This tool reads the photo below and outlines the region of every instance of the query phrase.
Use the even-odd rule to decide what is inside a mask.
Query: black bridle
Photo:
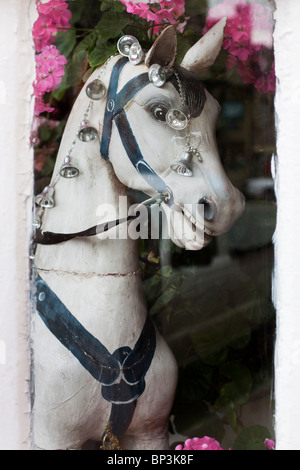
[[[100,149],[101,156],[107,161],[109,161],[109,149],[113,122],[115,122],[124,148],[130,161],[136,170],[145,180],[161,196],[161,200],[165,200],[169,205],[172,199],[171,192],[166,184],[144,159],[136,139],[133,133],[126,115],[125,106],[133,97],[137,92],[150,83],[147,72],[133,78],[123,87],[121,91],[117,92],[121,71],[128,61],[127,57],[121,57],[115,64],[113,68],[107,95]],[[49,245],[56,244],[70,240],[76,237],[88,237],[103,233],[120,224],[135,219],[139,215],[129,215],[128,217],[96,225],[85,230],[66,234],[46,231],[46,233],[37,228],[34,240],[36,244]]]

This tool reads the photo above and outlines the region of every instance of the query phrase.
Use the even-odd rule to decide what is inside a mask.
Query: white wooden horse
[[[176,54],[176,35],[172,26],[164,30],[140,64],[134,65],[125,57],[119,55],[111,58],[102,70],[101,80],[108,92],[104,98],[90,102],[85,89],[99,76],[99,70],[95,71],[76,100],[64,132],[51,185],[55,190],[55,206],[45,210],[42,227],[39,233],[35,262],[37,275],[36,286],[37,311],[33,320],[34,383],[33,434],[35,449],[81,449],[87,440],[101,441],[109,421],[122,449],[168,449],[168,421],[177,381],[177,367],[171,352],[149,318],[143,293],[136,237],[126,236],[130,223],[123,223],[103,234],[96,234],[100,224],[121,217],[119,203],[124,200],[129,187],[159,199],[170,220],[170,236],[176,244],[187,249],[197,250],[203,248],[214,236],[226,232],[243,211],[244,198],[229,181],[221,165],[214,135],[219,106],[215,100],[190,74],[212,65],[220,50],[225,22],[222,20],[188,51],[180,67],[174,65]],[[99,138],[87,143],[75,138],[83,116],[98,130]],[[173,109],[182,111],[188,118],[188,126],[182,130],[175,130],[166,123],[166,114]],[[80,171],[78,178],[57,177],[67,154]],[[149,81],[148,72],[152,64],[161,65],[159,80],[167,71],[167,79],[160,87]],[[198,204],[205,210],[193,213],[189,208]],[[191,169],[191,177],[182,176],[186,169]],[[181,150],[181,163],[173,165]],[[64,239],[61,234],[75,234]],[[107,213],[100,215],[104,206]],[[96,228],[79,233],[92,226]]]

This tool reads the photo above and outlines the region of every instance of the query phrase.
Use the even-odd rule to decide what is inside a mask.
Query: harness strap
[[[101,224],[98,224],[85,230],[68,234],[52,232],[47,231],[43,232],[39,229],[36,230],[36,233],[34,238],[34,242],[39,244],[46,245],[51,245],[60,243],[71,240],[76,237],[87,237],[94,236],[98,234],[103,233],[120,224],[134,219],[138,217],[138,215],[131,215],[126,218],[124,218],[106,222]]]
[[[148,313],[142,331],[133,349],[127,346],[117,348],[112,355],[103,344],[87,330],[72,314],[42,278],[38,276],[36,282],[36,302],[37,310],[42,320],[52,333],[74,356],[80,363],[102,386],[101,390],[103,398],[112,404],[110,420],[112,424],[112,433],[119,437],[125,432],[131,421],[134,412],[137,399],[145,391],[145,376],[152,362],[156,346],[156,335],[154,326]]]
[[[113,120],[115,121],[122,143],[129,159],[137,171],[147,182],[151,186],[159,193],[163,193],[167,188],[165,182],[161,179],[144,159],[135,137],[128,121],[124,107],[137,92],[150,83],[149,78],[147,73],[141,74],[131,79],[122,89],[118,94],[117,91],[120,74],[124,66],[128,61],[127,57],[123,57],[115,63],[112,71],[110,83],[107,94],[107,99],[100,150],[101,155],[105,160],[109,160],[109,147],[111,136]]]
[[[115,121],[124,147],[131,162],[135,168],[138,173],[146,180],[148,184],[152,187],[159,193],[163,193],[167,188],[165,182],[161,179],[144,159],[142,155],[139,147],[131,128],[127,118],[124,109],[120,113],[115,116]]]

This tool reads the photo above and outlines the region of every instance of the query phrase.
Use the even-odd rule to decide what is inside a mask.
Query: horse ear
[[[211,66],[215,61],[217,57],[220,52],[224,36],[224,29],[226,24],[227,18],[222,18],[219,22],[214,25],[201,39],[190,48],[184,57],[182,61],[181,66],[191,71],[196,73]]]
[[[149,67],[153,64],[158,64],[170,68],[174,65],[176,59],[177,51],[177,40],[176,31],[173,26],[169,26],[165,28],[155,41],[146,56],[145,61],[146,66]]]

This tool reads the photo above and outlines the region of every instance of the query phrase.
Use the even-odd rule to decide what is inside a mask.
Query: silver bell
[[[33,225],[35,229],[39,229],[41,227],[42,223],[42,219],[44,212],[44,208],[42,207],[38,207],[35,211],[35,215],[33,223]]]
[[[164,85],[166,81],[167,75],[165,67],[161,66],[158,64],[152,64],[149,69],[148,75],[149,79],[150,82],[157,87],[160,87]]]
[[[87,85],[86,89],[86,93],[89,98],[95,100],[99,100],[105,97],[106,93],[106,89],[104,85],[100,79],[95,79]]]
[[[51,186],[46,186],[42,192],[34,198],[37,205],[44,208],[53,208],[54,206],[54,198],[53,200],[54,192],[54,188]]]
[[[117,44],[117,48],[120,54],[124,56],[129,57],[129,55],[130,49],[133,44],[138,42],[136,38],[134,36],[130,35],[126,35],[124,36],[123,36],[119,39]]]
[[[88,120],[83,120],[81,123],[78,135],[78,137],[81,141],[86,142],[90,142],[96,140],[98,137],[98,131],[92,126]]]
[[[180,175],[189,177],[193,175],[192,166],[193,152],[189,150],[185,150],[179,154],[179,160],[170,165],[171,169],[176,172]]]
[[[138,41],[135,41],[131,46],[129,52],[129,62],[133,65],[137,65],[140,63],[141,63],[144,58],[144,53],[141,46]]]
[[[71,160],[69,155],[67,155],[62,166],[60,170],[60,175],[65,178],[73,178],[78,176],[79,172],[79,171],[76,167],[71,164]]]

